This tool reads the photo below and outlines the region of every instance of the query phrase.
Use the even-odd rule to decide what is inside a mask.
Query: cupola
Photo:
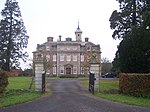
[[[79,26],[79,21],[78,23],[78,27],[75,32],[76,37],[76,41],[81,42],[82,40],[82,32]]]

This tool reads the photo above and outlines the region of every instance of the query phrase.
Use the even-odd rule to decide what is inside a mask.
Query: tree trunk
[[[11,56],[12,42],[12,9],[10,6],[10,18],[11,20],[10,25],[10,29],[8,39],[8,44],[7,51],[6,64],[6,69],[4,70],[9,71],[10,71],[10,60]]]
[[[133,26],[137,25],[136,24],[136,0],[133,0],[133,14],[132,18]]]

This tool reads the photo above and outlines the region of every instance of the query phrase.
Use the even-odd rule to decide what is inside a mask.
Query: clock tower
[[[76,31],[75,32],[76,37],[76,41],[81,42],[82,40],[82,32],[79,26],[79,21],[78,23],[78,27]]]

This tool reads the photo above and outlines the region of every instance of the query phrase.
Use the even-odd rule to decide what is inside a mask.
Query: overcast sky
[[[75,39],[75,33],[74,33],[77,28],[78,24],[78,20],[80,24],[80,28],[83,32],[82,37],[83,42],[85,37],[89,37],[89,41],[90,41],[96,44],[100,44],[101,47],[102,57],[106,57],[110,60],[113,61],[114,56],[115,58],[115,53],[117,49],[117,45],[119,44],[119,40],[113,40],[112,37],[112,32],[113,32],[110,28],[109,18],[110,18],[112,11],[118,9],[119,3],[115,0],[17,0],[19,3],[23,20],[27,30],[28,34],[30,37],[28,46],[27,50],[30,56],[31,59],[32,57],[32,52],[36,50],[36,46],[37,44],[41,44],[47,41],[47,37],[51,36],[54,37],[54,40],[57,41],[59,35],[62,35],[62,40],[65,40],[66,37],[71,37],[74,41]],[[0,12],[4,7],[4,3],[5,5],[6,0],[0,0]]]

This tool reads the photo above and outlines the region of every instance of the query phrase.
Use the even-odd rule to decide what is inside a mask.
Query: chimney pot
[[[53,37],[47,37],[47,42],[53,42]]]
[[[87,36],[85,39],[85,42],[88,42],[89,40],[89,38]]]

